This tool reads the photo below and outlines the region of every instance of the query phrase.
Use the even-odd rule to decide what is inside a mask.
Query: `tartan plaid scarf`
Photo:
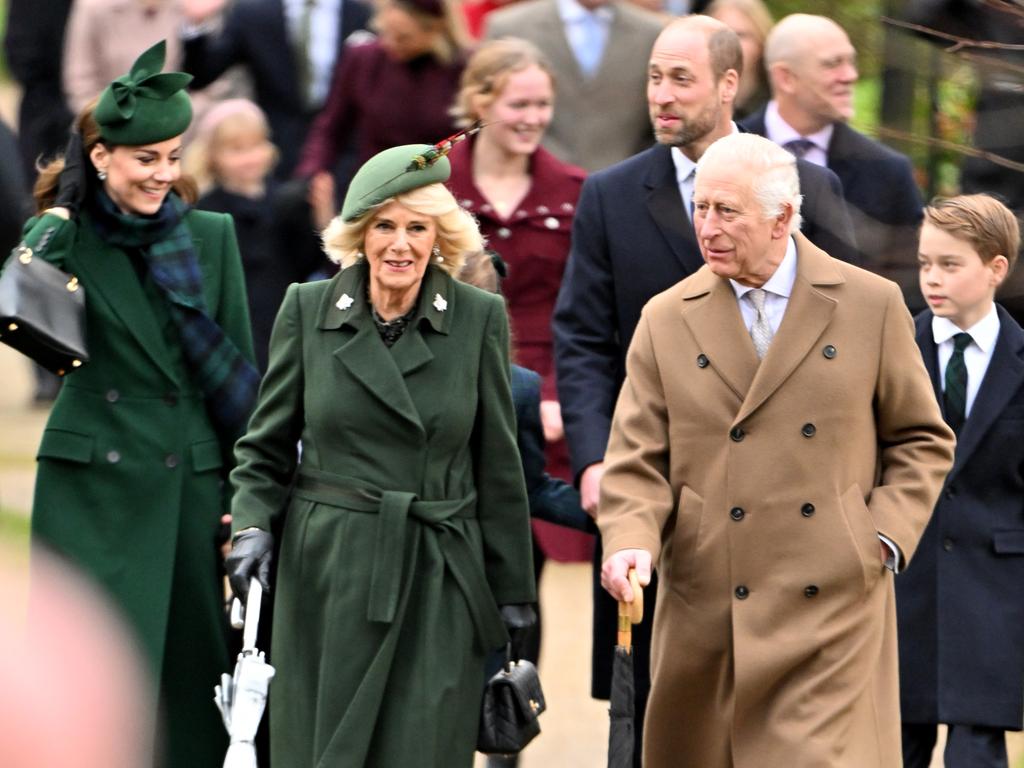
[[[137,249],[142,253],[153,281],[166,297],[171,316],[178,329],[186,360],[205,398],[209,414],[225,438],[233,441],[243,433],[256,400],[259,383],[259,372],[208,314],[202,290],[202,278],[190,231],[183,218],[190,207],[174,193],[170,192],[155,216],[128,215],[121,212],[107,194],[100,188],[91,207],[92,218],[98,232],[106,242],[125,249]]]

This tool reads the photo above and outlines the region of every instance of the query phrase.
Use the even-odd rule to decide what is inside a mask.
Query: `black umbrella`
[[[632,768],[635,742],[634,729],[635,692],[634,687],[634,665],[632,651],[632,625],[640,623],[643,616],[643,596],[635,571],[631,569],[628,574],[634,597],[632,603],[618,602],[618,636],[614,656],[609,709],[610,719],[608,768]]]

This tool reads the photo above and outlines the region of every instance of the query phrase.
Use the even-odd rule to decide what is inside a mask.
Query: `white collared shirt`
[[[766,291],[765,314],[774,334],[778,333],[795,282],[797,271],[797,258],[795,241],[791,236],[788,240],[784,257],[770,278],[760,287]],[[730,279],[730,283],[736,296],[744,324],[749,333],[758,313],[752,303],[741,299],[753,288]]]
[[[676,179],[680,192],[685,212],[692,222],[693,216],[693,207],[692,203],[695,181],[695,172],[697,163],[685,155],[679,147],[671,147],[671,154],[672,160],[676,170]],[[736,124],[731,122],[732,135],[740,132]]]
[[[317,107],[322,106],[328,94],[335,65],[338,48],[339,36],[343,34],[340,21],[341,4],[344,0],[316,0],[310,13],[312,13],[309,49],[312,68],[312,80],[308,96],[310,104]],[[283,0],[283,4],[289,37],[293,41],[298,40],[307,0]]]
[[[985,316],[966,331],[973,339],[964,351],[964,360],[967,371],[967,383],[965,416],[969,415],[990,362],[1001,326],[994,303]],[[941,387],[945,391],[945,371],[954,350],[953,336],[964,331],[947,318],[934,316],[932,320],[932,335],[937,348],[938,373]]]
[[[597,58],[598,62],[603,58],[603,53],[606,47],[612,22],[614,18],[614,9],[609,5],[604,5],[592,11],[585,8],[576,0],[557,0],[557,7],[570,48],[578,60],[581,58],[580,51],[589,44],[587,28],[589,24],[596,23],[599,37],[597,46],[601,53]],[[600,67],[599,62],[594,72]]]
[[[832,124],[813,134],[804,136],[784,120],[779,113],[777,104],[774,99],[767,103],[765,114],[765,127],[766,137],[774,143],[783,147],[788,143],[795,140],[805,139],[813,143],[814,147],[805,154],[803,159],[823,167],[827,167],[827,152],[834,129]]]

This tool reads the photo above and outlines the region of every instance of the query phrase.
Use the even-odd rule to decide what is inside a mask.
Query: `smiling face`
[[[509,74],[504,86],[490,103],[479,107],[476,111],[478,116],[489,127],[479,134],[478,141],[490,143],[510,155],[530,155],[536,150],[552,117],[553,111],[554,93],[551,78],[548,73],[535,64],[523,69]]]
[[[363,250],[369,265],[371,301],[378,309],[386,304],[403,303],[405,298],[414,298],[428,266],[437,233],[436,224],[431,216],[417,213],[394,200],[372,214],[366,226]]]
[[[760,287],[772,276],[785,254],[790,210],[772,218],[766,218],[754,194],[751,170],[735,163],[718,162],[701,167],[696,178],[694,194],[694,227],[705,264],[718,276],[735,280],[743,285]]]
[[[807,133],[814,132],[833,122],[850,120],[854,114],[853,99],[853,87],[858,79],[855,50],[845,32],[833,23],[824,20],[808,22],[815,27],[808,30],[807,44],[803,45],[783,64],[782,80],[786,96],[811,125]]]
[[[650,117],[656,140],[663,145],[680,147],[695,161],[702,153],[704,148],[729,130],[731,111],[724,113],[727,104],[731,104],[736,92],[738,74],[730,69],[716,83],[712,70],[706,32],[676,24],[666,29],[655,42],[648,67],[647,95]]]
[[[104,189],[121,211],[127,214],[152,215],[158,211],[172,186],[181,176],[182,141],[180,136],[157,143],[138,146],[117,146],[111,150],[102,144],[96,144],[90,152],[90,158],[97,171],[106,172],[107,178],[103,183]]]
[[[991,308],[995,291],[1007,272],[1008,262],[1004,256],[998,254],[987,265],[971,244],[925,221],[921,231],[918,260],[920,289],[929,307],[936,316],[949,318],[962,331],[970,328],[986,315]]]

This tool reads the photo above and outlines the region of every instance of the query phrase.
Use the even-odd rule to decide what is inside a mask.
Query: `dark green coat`
[[[526,491],[517,447],[509,378],[508,322],[501,299],[460,283],[433,266],[425,275],[415,318],[391,350],[380,341],[366,297],[367,268],[360,263],[328,281],[289,287],[271,341],[270,363],[249,433],[236,444],[234,528],[269,527],[285,514],[276,584],[272,658],[278,672],[270,690],[272,763],[292,768],[377,767],[458,768],[472,764],[487,653],[507,640],[495,606],[535,600]],[[301,462],[296,473],[296,445],[301,439]]]
[[[126,252],[102,242],[84,212],[77,223],[48,215],[28,224],[25,241],[45,258],[78,277],[86,292],[89,363],[67,377],[49,418],[38,453],[38,468],[32,518],[33,538],[54,547],[101,583],[134,629],[160,686],[171,768],[221,765],[226,742],[212,698],[212,687],[229,667],[224,634],[222,568],[215,541],[227,499],[225,456],[230,456],[230,445],[222,445],[208,417],[203,401],[187,370],[177,332],[162,297],[148,279],[141,282]],[[200,265],[208,311],[250,360],[252,349],[241,264],[229,216],[193,211],[186,215]]]

